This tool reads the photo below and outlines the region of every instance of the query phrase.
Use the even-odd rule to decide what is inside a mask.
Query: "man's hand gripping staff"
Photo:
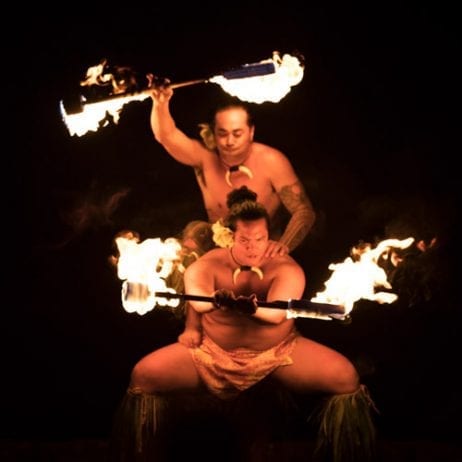
[[[257,298],[255,294],[248,296],[240,296],[236,297],[232,290],[224,289],[219,289],[214,292],[213,299],[213,304],[219,309],[226,311],[234,311],[243,314],[252,315],[256,312],[257,308]]]

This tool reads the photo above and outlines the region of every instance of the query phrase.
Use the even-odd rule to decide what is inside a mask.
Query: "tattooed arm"
[[[316,215],[311,203],[304,190],[303,185],[298,181],[290,185],[285,186],[279,191],[279,195],[283,204],[291,214],[291,217],[284,232],[279,241],[288,247],[289,252],[293,251],[304,239],[311,229],[316,219]]]

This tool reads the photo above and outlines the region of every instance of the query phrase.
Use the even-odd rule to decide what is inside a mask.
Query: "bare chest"
[[[267,209],[271,216],[275,213],[281,203],[279,198],[276,192],[272,186],[271,181],[264,173],[250,165],[243,168],[230,171],[221,164],[217,163],[202,171],[196,170],[196,178],[198,182],[210,220],[215,221],[225,215],[227,211],[226,203],[227,197],[231,190],[246,186],[257,194],[258,201],[262,203]]]

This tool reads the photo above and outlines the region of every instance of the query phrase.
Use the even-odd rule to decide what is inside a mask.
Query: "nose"
[[[254,249],[255,248],[255,244],[251,242],[248,242],[246,245],[246,250],[249,250],[250,251]]]

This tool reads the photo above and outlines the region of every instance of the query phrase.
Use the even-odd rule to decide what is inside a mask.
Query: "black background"
[[[34,438],[105,437],[109,432],[113,413],[126,388],[131,367],[144,354],[175,340],[182,323],[166,310],[156,310],[144,316],[124,312],[120,298],[121,282],[107,259],[113,251],[113,236],[122,229],[136,230],[142,238],[175,236],[189,220],[205,218],[192,170],[173,161],[153,139],[149,125],[150,100],[131,104],[123,109],[119,123],[81,137],[70,137],[59,115],[58,102],[76,90],[87,69],[106,58],[110,64],[129,66],[141,73],[152,72],[177,82],[207,77],[236,66],[269,58],[274,50],[302,53],[306,60],[305,77],[281,102],[256,105],[256,139],[283,150],[294,164],[318,212],[318,223],[309,238],[294,254],[307,272],[307,297],[320,290],[329,273],[327,264],[347,258],[350,248],[361,240],[370,242],[386,237],[387,224],[398,217],[424,213],[425,232],[446,237],[444,257],[456,255],[456,188],[458,144],[455,135],[458,105],[460,47],[454,10],[426,6],[304,7],[286,1],[276,9],[260,1],[245,5],[202,3],[188,5],[75,5],[51,9],[44,5],[5,18],[15,32],[4,38],[7,116],[3,158],[5,177],[4,250],[8,262],[2,324],[2,355],[1,432],[4,437]],[[458,380],[459,359],[457,293],[452,291],[411,307],[403,303],[390,306],[359,301],[348,326],[312,320],[297,320],[302,332],[344,352],[359,364],[381,413],[378,421],[383,434],[398,438],[455,439],[460,407]],[[214,84],[200,84],[177,90],[171,107],[179,126],[194,136],[223,90]],[[456,289],[453,265],[443,274],[444,288]],[[128,192],[113,209],[106,207],[111,196],[122,191]]]

